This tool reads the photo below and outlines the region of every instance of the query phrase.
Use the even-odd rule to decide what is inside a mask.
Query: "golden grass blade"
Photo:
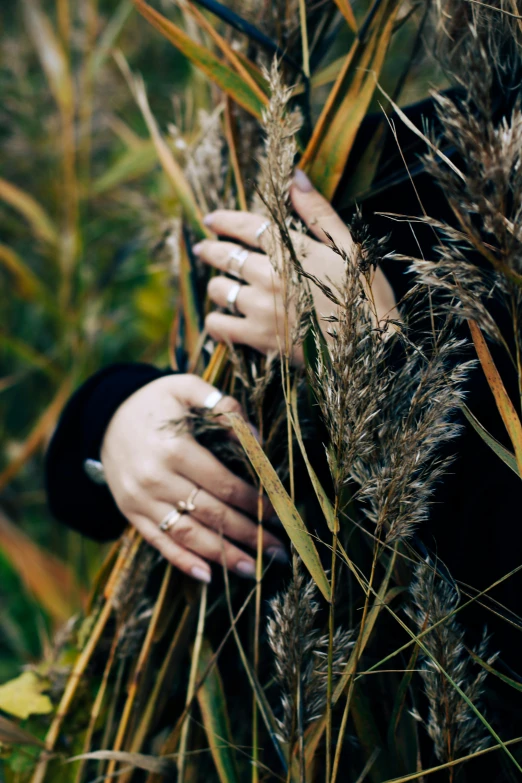
[[[476,322],[468,319],[468,323],[477,354],[501,416],[513,446],[519,475],[522,475],[522,424],[496,367],[484,337]]]
[[[197,629],[192,654],[191,666],[187,690],[186,705],[189,706],[194,699],[196,683],[200,657],[203,645],[203,637],[206,615],[208,588],[206,584],[203,584],[200,589],[200,603]],[[188,742],[191,716],[187,713],[181,732],[179,751],[177,762],[179,783],[184,783],[185,774],[186,754]]]
[[[350,0],[334,0],[338,8],[345,19],[348,25],[353,32],[357,34],[357,24],[351,5]]]
[[[199,318],[198,313],[196,295],[193,282],[191,265],[185,240],[181,235],[179,243],[179,273],[178,278],[180,298],[185,330],[185,346],[190,356],[192,356],[198,347],[200,342]]]
[[[314,183],[327,199],[331,199],[342,175],[358,130],[368,108],[376,87],[376,80],[381,70],[391,38],[399,5],[398,0],[384,0],[374,18],[373,31],[367,40],[363,41],[359,39],[355,41],[336,82],[329,95],[300,164],[301,167],[306,169]]]
[[[330,586],[313,540],[295,506],[285,489],[276,472],[259,445],[243,418],[237,414],[228,414],[227,417],[258,476],[279,518],[303,562],[309,571],[317,586],[327,601],[330,601]]]
[[[82,677],[91,659],[113,610],[113,600],[117,587],[126,576],[139,550],[141,541],[135,530],[131,530],[126,537],[126,545],[121,546],[116,562],[108,582],[111,586],[110,590],[106,588],[107,599],[100,612],[88,640],[80,654],[75,662],[53,720],[46,736],[45,745],[47,753],[43,753],[31,779],[31,783],[44,783],[46,775],[49,759],[48,753],[54,750],[63,723],[76,693]]]
[[[211,235],[202,223],[203,216],[197,204],[191,188],[182,170],[162,136],[149,105],[145,86],[141,77],[134,76],[121,52],[119,52],[114,56],[142,113],[156,150],[161,165],[177,197],[190,224],[199,239]]]
[[[0,474],[0,492],[4,489],[11,480],[15,477],[25,464],[33,455],[46,439],[54,426],[61,411],[71,393],[72,377],[68,377],[59,388],[54,398],[40,417],[27,438],[19,450],[17,455]]]
[[[0,742],[1,742],[7,745],[30,745],[42,748],[45,748],[44,743],[38,738],[21,728],[14,722],[0,715]]]
[[[4,179],[0,179],[0,199],[7,203],[24,217],[30,225],[35,236],[54,247],[58,244],[58,232],[56,226],[40,204],[31,196],[16,186]]]
[[[40,547],[17,526],[12,523],[4,513],[0,512],[0,548],[11,563],[28,591],[49,614],[56,625],[66,622],[81,606],[83,597],[81,589],[70,567],[51,554]]]
[[[134,0],[136,7],[140,13],[209,78],[234,100],[259,120],[264,104],[241,76],[220,61],[210,50],[196,43],[182,30],[169,20],[164,17],[142,0]]]
[[[172,566],[168,565],[165,570],[160,590],[154,606],[152,615],[136,664],[119,724],[118,729],[112,750],[118,752],[122,749],[138,691],[145,668],[153,643],[154,637],[168,591],[173,571]],[[107,768],[106,777],[110,776],[115,772],[116,759],[111,759]]]
[[[197,693],[197,698],[215,767],[220,783],[238,783],[239,779],[235,761],[230,724],[223,686],[217,664],[214,664]],[[199,679],[203,676],[213,654],[208,642],[204,641],[199,659]]]

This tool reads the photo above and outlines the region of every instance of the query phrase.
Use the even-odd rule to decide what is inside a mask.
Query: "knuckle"
[[[158,486],[158,470],[156,464],[151,461],[142,465],[138,478],[139,487],[149,490]]]
[[[224,480],[220,486],[220,498],[226,503],[231,505],[237,496],[237,487],[234,481],[230,480]]]
[[[136,508],[139,503],[139,498],[141,494],[141,488],[139,483],[132,478],[128,477],[124,477],[122,483],[118,499],[120,507],[124,513]]]
[[[226,395],[219,403],[217,407],[218,407],[220,413],[242,413],[242,407],[240,403],[235,399]]]
[[[178,543],[184,545],[189,545],[194,538],[195,532],[194,524],[190,518],[183,514],[174,527],[172,532],[172,536],[176,541]]]
[[[220,505],[216,505],[209,508],[207,514],[208,522],[211,527],[219,531],[223,531],[226,525],[227,518],[227,514],[226,509]]]
[[[171,460],[176,463],[177,466],[182,465],[186,457],[186,450],[187,444],[179,437],[174,437],[169,443],[169,452]]]

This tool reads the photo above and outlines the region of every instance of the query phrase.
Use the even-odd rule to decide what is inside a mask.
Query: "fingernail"
[[[213,220],[213,213],[209,213],[211,214],[207,214],[203,219],[203,223],[205,226],[209,226],[212,224]]]
[[[200,254],[202,246],[202,243],[200,242],[193,246],[192,249],[193,254],[197,256]]]
[[[310,180],[306,174],[300,169],[295,169],[294,175],[293,182],[297,189],[303,192],[309,192],[313,190],[313,186]]]
[[[267,556],[282,563],[288,563],[289,559],[287,552],[283,548],[273,546],[275,547],[269,547],[266,551]]]
[[[206,570],[200,567],[196,566],[191,569],[191,575],[196,579],[207,584],[211,582],[211,574]]]
[[[255,578],[256,568],[255,563],[248,561],[239,561],[236,566],[236,569],[241,575],[252,578]]]

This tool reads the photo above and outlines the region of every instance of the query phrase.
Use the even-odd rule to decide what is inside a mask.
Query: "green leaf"
[[[273,506],[276,513],[305,565],[309,571],[315,583],[327,601],[330,601],[330,586],[312,538],[294,504],[285,489],[276,472],[243,418],[238,414],[226,414],[261,482]]]
[[[495,669],[489,664],[477,655],[472,650],[467,648],[467,651],[473,660],[489,673],[498,678],[511,687],[519,691],[522,691],[522,683],[516,681]]]
[[[227,707],[221,677],[216,663],[211,668],[203,684],[198,690],[197,697],[208,741],[220,783],[233,783],[239,781],[236,765]],[[202,677],[213,655],[212,650],[208,642],[204,640],[200,654],[198,676]]]
[[[515,456],[490,434],[478,420],[470,410],[466,404],[462,402],[461,407],[466,418],[480,436],[495,453],[520,477],[521,475],[518,468]]]
[[[157,165],[158,161],[156,150],[152,141],[145,141],[136,148],[128,150],[120,157],[93,183],[92,188],[93,193],[98,195],[121,185],[134,179],[144,176],[154,169]]]
[[[216,57],[210,50],[196,43],[180,28],[172,22],[164,17],[142,0],[134,0],[137,9],[151,24],[209,78],[235,101],[255,117],[260,119],[264,104],[242,77]]]
[[[49,683],[31,671],[26,671],[16,678],[0,686],[0,709],[18,718],[25,719],[32,715],[38,714],[43,715],[51,713],[54,707],[48,696],[42,692],[49,688]]]

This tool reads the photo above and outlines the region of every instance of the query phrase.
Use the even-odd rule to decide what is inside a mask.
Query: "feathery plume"
[[[327,688],[327,669],[328,635],[323,635],[317,626],[320,607],[316,600],[317,590],[312,579],[306,580],[299,568],[286,591],[276,596],[270,603],[271,614],[267,627],[268,640],[274,656],[276,680],[280,688],[282,716],[278,721],[282,742],[292,741],[296,723],[296,712],[300,695],[300,706],[305,723],[314,720],[324,712]],[[352,631],[337,627],[333,641],[333,670],[337,677],[346,663],[354,643]]]
[[[449,583],[441,579],[434,570],[425,564],[421,564],[416,570],[410,590],[412,603],[406,610],[420,632],[440,622],[434,629],[423,637],[423,643],[431,657],[424,656],[421,673],[429,706],[426,728],[433,742],[436,756],[440,762],[450,761],[464,754],[478,751],[488,746],[490,736],[482,723],[440,670],[441,666],[458,685],[478,710],[481,705],[487,672],[482,667],[475,674],[464,644],[464,630],[453,614],[459,603],[458,593]],[[499,653],[487,654],[489,639],[484,630],[484,637],[473,652],[489,664],[493,663]]]

